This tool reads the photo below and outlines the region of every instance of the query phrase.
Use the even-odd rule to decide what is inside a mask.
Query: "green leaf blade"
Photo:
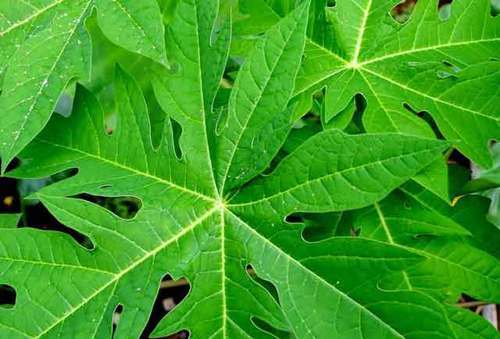
[[[126,0],[100,0],[96,2],[98,10],[98,21],[100,26],[107,37],[115,43],[129,50],[146,56],[162,64],[167,65],[167,61],[164,34],[164,26],[162,20],[160,8],[155,0],[134,1]]]
[[[221,131],[221,141],[218,147],[217,158],[218,162],[217,167],[219,181],[223,191],[228,191],[250,179],[266,168],[282,144],[292,126],[292,110],[286,107],[292,94],[296,74],[300,65],[300,60],[304,46],[304,36],[307,23],[308,1],[292,13],[268,31],[266,35],[255,47],[254,51],[245,63],[240,71],[230,97],[227,126]],[[255,164],[249,168],[247,163]]]
[[[408,180],[420,168],[424,167],[434,160],[447,147],[446,143],[429,139],[423,139],[398,135],[372,135],[350,136],[335,130],[328,130],[314,136],[283,161],[269,177],[261,179],[236,195],[232,201],[235,206],[243,208],[259,206],[268,206],[280,210],[284,207],[284,215],[293,211],[312,212],[323,212],[359,208],[383,197],[394,188]]]
[[[69,81],[75,77],[87,78],[90,65],[90,56],[84,47],[82,52],[81,46],[90,46],[89,38],[83,27],[85,17],[90,9],[91,2],[82,0],[69,6],[65,3],[58,7],[53,24],[29,37],[21,46],[12,57],[4,78],[2,94],[0,96],[0,108],[6,116],[6,121],[0,132],[2,139],[0,143],[0,155],[2,159],[2,173],[7,165],[33,138],[45,125],[49,119],[58,97]],[[56,15],[62,13],[66,15]]]

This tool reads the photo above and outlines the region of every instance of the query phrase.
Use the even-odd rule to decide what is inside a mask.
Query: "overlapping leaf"
[[[93,6],[97,7],[98,20],[107,37],[112,41],[130,50],[144,55],[162,63],[166,63],[165,48],[160,10],[155,0],[140,1],[118,0],[48,0],[38,1],[29,0],[25,1],[3,1],[0,5],[0,74],[2,78],[0,101],[0,109],[2,113],[2,126],[0,130],[0,154],[3,172],[9,163],[40,131],[46,124],[54,108],[61,93],[73,78],[86,79],[90,73],[91,55],[91,47],[90,38],[85,28],[85,20],[91,14]]]
[[[488,232],[493,239],[497,238],[498,230],[486,221],[484,207],[488,207],[488,200],[478,197],[464,197],[454,209],[445,204],[432,194],[413,183],[408,183],[398,192],[393,193],[389,197],[369,208],[354,212],[353,227],[359,229],[362,236],[414,249],[427,259],[423,262],[386,280],[381,286],[387,289],[402,289],[410,291],[420,291],[446,304],[444,309],[450,328],[455,328],[454,319],[460,318],[461,326],[467,329],[467,323],[474,321],[478,332],[485,337],[495,337],[493,327],[478,318],[475,321],[465,312],[451,306],[462,292],[479,300],[499,302],[500,276],[497,246],[489,246],[482,231]],[[467,330],[451,330],[455,337],[469,336]]]

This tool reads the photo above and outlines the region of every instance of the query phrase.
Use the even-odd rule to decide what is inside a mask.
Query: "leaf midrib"
[[[284,43],[279,55],[275,62],[271,68],[268,76],[265,80],[264,85],[257,99],[253,105],[244,124],[241,128],[236,141],[232,149],[230,157],[228,160],[224,173],[221,186],[221,194],[224,194],[224,190],[228,177],[230,171],[232,167],[235,154],[246,130],[248,125],[252,119],[255,112],[258,106],[261,101],[269,83],[271,80],[277,67],[281,60],[285,51],[286,47],[293,36],[294,32],[300,24],[296,23],[293,30],[291,30],[289,35]],[[235,112],[231,112],[231,108],[235,99],[231,100],[230,98],[230,114]],[[236,93],[235,90],[240,91],[240,87],[236,88],[233,88],[232,93]],[[236,107],[232,109],[236,112]]]
[[[308,42],[324,51],[342,63],[340,66],[313,83],[302,89],[294,95],[298,95],[305,92],[316,85],[324,82],[342,72],[352,70],[356,71],[363,75],[363,71],[395,85],[403,89],[411,92],[417,95],[451,107],[495,121],[500,123],[500,117],[496,118],[475,110],[470,109],[422,92],[399,82],[385,75],[379,73],[365,67],[391,58],[409,54],[433,50],[439,50],[440,48],[444,48],[484,42],[495,42],[500,41],[500,38],[482,39],[467,41],[462,41],[454,43],[441,44],[392,53],[385,56],[370,59],[357,63],[345,59],[336,53],[327,49],[308,38]]]
[[[198,3],[195,1],[193,4],[196,20],[195,19],[196,28],[195,30],[196,38],[198,42],[196,47],[197,51],[198,64],[199,66],[197,70],[199,89],[201,110],[203,114],[202,119],[204,139],[205,139],[204,145],[206,156],[213,192],[217,198],[224,193],[223,192],[219,192],[217,187],[209,145],[209,141],[207,127],[207,119],[206,104],[204,94],[205,93],[204,88],[203,80],[202,67],[201,46],[202,46],[200,33],[199,20]]]
[[[355,305],[363,312],[369,315],[373,319],[378,321],[391,331],[391,332],[399,337],[403,338],[402,334],[381,319],[376,315],[353,299],[342,291],[338,289],[322,277],[316,274],[316,273],[305,266],[298,260],[291,256],[248,224],[248,223],[243,220],[235,213],[228,208],[227,212],[240,222],[247,229],[254,235],[262,241],[269,245],[273,248],[279,253],[285,257],[299,268],[309,274],[310,274],[322,284],[331,289],[336,293]]]
[[[88,0],[87,5],[83,9],[79,17],[78,18],[77,22],[71,30],[67,32],[68,36],[63,45],[60,52],[57,55],[47,74],[43,80],[40,84],[39,88],[36,93],[33,97],[33,101],[25,115],[23,116],[23,120],[14,137],[7,151],[7,159],[10,157],[13,150],[17,145],[19,141],[20,136],[29,120],[29,118],[33,113],[36,106],[37,105],[45,87],[49,79],[53,74],[53,73],[61,59],[78,28],[84,19],[89,8],[92,4],[94,0]]]
[[[424,257],[428,257],[424,253],[420,253],[412,248],[407,247],[399,244],[394,241],[389,225],[387,223],[387,219],[380,206],[378,202],[374,203],[374,208],[376,209],[377,215],[381,223],[381,225],[388,239],[389,243],[398,246],[407,250],[411,252],[415,252]],[[411,283],[410,279],[406,270],[401,271],[403,278],[404,282],[407,286],[410,291],[414,291],[414,287]],[[453,334],[456,339],[457,337],[455,331],[454,331],[449,318],[447,314],[445,313],[446,324],[450,330]]]
[[[1,38],[7,34],[15,29],[24,25],[28,23],[49,10],[67,0],[57,0],[52,3],[34,12],[25,18],[21,20],[16,22],[3,31],[0,32],[0,38]],[[94,0],[90,0],[88,1],[92,1]]]
[[[373,161],[369,162],[356,166],[348,168],[332,173],[315,178],[304,182],[289,188],[284,191],[277,192],[275,193],[256,200],[239,203],[231,203],[230,206],[234,207],[238,207],[254,205],[260,203],[264,201],[268,201],[277,197],[288,193],[294,190],[318,181],[320,181],[332,177],[336,176],[340,176],[346,180],[342,174],[352,171],[356,171],[365,167],[377,164],[382,164],[385,162],[406,157],[423,153],[429,152],[431,149],[425,149],[420,151],[409,153],[405,155],[401,156],[395,156],[386,158],[382,160]],[[434,148],[438,149],[441,147],[436,147]],[[279,170],[279,167],[278,167],[275,171]],[[350,182],[348,183],[352,186]]]
[[[73,307],[54,323],[35,336],[35,338],[39,338],[51,330],[93,299],[113,284],[118,282],[121,278],[134,269],[150,258],[156,255],[161,251],[173,243],[180,240],[185,235],[192,231],[200,224],[212,216],[220,208],[214,207],[192,222],[192,223],[185,227],[179,232],[150,251],[145,255],[131,265],[122,270],[114,275],[113,278],[99,288],[88,297],[83,299],[79,304]]]
[[[375,203],[374,206],[377,212],[382,227],[388,238],[388,242],[391,244],[394,244],[403,248],[411,252],[422,256],[427,258],[431,258],[438,261],[441,261],[449,265],[458,267],[474,275],[478,275],[485,279],[499,285],[499,281],[484,275],[469,268],[469,267],[458,264],[445,258],[429,252],[424,249],[415,248],[402,244],[396,243],[393,239],[391,234],[390,227],[387,223],[387,220],[382,211],[378,203]],[[408,278],[407,273],[405,271],[403,272],[407,280]]]
[[[62,263],[53,262],[45,261],[39,261],[24,259],[16,259],[8,257],[0,257],[0,261],[25,263],[32,265],[49,266],[66,268],[70,268],[72,269],[98,273],[105,275],[114,275],[113,272],[89,267],[85,266],[80,266]],[[6,232],[3,229],[2,232]],[[13,229],[16,230],[18,229]]]
[[[143,172],[134,168],[124,165],[112,160],[93,154],[83,150],[42,139],[38,139],[39,142],[47,144],[52,146],[62,148],[74,152],[79,153],[85,156],[110,164],[114,166],[134,173],[141,176],[149,178],[171,187],[183,192],[193,195],[206,201],[210,201],[214,202],[216,200],[214,198],[198,192],[176,184],[172,182],[149,173]]]

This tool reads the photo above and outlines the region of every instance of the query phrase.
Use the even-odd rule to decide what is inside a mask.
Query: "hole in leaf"
[[[171,60],[168,66],[167,65],[167,70],[170,75],[173,76],[180,76],[181,74],[182,67],[181,66],[178,62],[172,61]]]
[[[119,324],[120,319],[123,312],[123,305],[119,304],[120,305],[117,305],[112,315],[112,338],[116,337],[115,336],[116,331],[117,327]]]
[[[407,22],[411,16],[412,13],[416,3],[416,0],[403,0],[398,4],[393,7],[390,12],[390,14],[395,21],[401,24],[403,24]]]
[[[273,334],[276,338],[290,338],[291,334],[288,332],[278,329],[271,325],[267,322],[257,317],[252,317],[251,320],[254,325],[258,328],[265,332]]]
[[[114,132],[116,130],[117,124],[117,118],[118,118],[116,113],[112,113],[112,114],[106,116],[105,119],[105,132],[106,134],[111,136]]]
[[[334,8],[336,5],[336,0],[327,0],[326,5],[327,8]]]
[[[13,307],[15,305],[17,296],[16,292],[14,288],[8,285],[4,284],[0,284],[0,307],[9,308]]]
[[[164,316],[177,305],[189,294],[190,288],[188,281],[184,278],[173,280],[171,276],[167,274],[162,280],[160,286],[153,308],[150,318],[140,338],[149,338],[152,332]],[[188,338],[190,333],[186,331],[182,331],[168,338]]]
[[[443,63],[444,65],[450,67],[454,72],[458,72],[462,69],[461,68],[446,60],[444,60]]]
[[[89,250],[93,250],[95,246],[92,242],[89,237],[77,231],[62,224],[53,216],[49,212],[44,205],[40,203],[38,203],[31,205],[25,205],[24,222],[20,227],[29,227],[44,230],[55,231],[67,234],[73,238],[80,245]]]
[[[302,215],[297,213],[298,214],[293,214],[286,217],[285,220],[288,223],[303,223],[304,221]]]
[[[352,134],[356,134],[365,132],[365,130],[363,126],[362,118],[367,106],[367,102],[365,97],[361,94],[357,94],[355,97],[356,110],[353,117],[350,125],[346,128],[346,132]]]
[[[79,171],[77,168],[69,168],[71,169],[64,170],[51,176],[52,181],[51,182],[53,183],[58,182],[73,176],[77,175]]]
[[[148,109],[150,121],[151,135],[151,139],[154,149],[157,150],[161,143],[163,135],[165,123],[167,117],[166,113],[162,109],[155,95],[150,83],[144,91],[144,95]]]
[[[491,16],[496,17],[500,12],[500,1],[498,0],[494,0],[492,1],[491,2]]]
[[[75,197],[98,205],[106,209],[117,216],[123,219],[133,219],[142,206],[141,200],[134,197],[129,196],[121,197],[107,197],[99,196],[83,193]]]
[[[436,235],[429,233],[419,233],[421,234],[416,234],[412,237],[417,240],[423,239],[422,240],[433,238],[436,238]]]
[[[75,87],[74,85],[72,86],[68,86],[68,87],[60,96],[55,107],[54,112],[59,114],[63,116],[64,117],[69,117],[71,114],[73,110],[73,106]]]
[[[444,0],[446,1],[441,0],[439,3],[438,9],[439,17],[441,21],[446,21],[450,19],[452,12],[452,0]]]
[[[305,241],[312,242],[318,242],[330,238],[343,232],[344,236],[347,232],[348,226],[348,217],[344,218],[344,213],[295,213],[285,217],[285,222],[292,224],[303,224],[304,228],[302,232],[302,236]]]
[[[303,216],[305,227],[302,233],[304,239],[309,242],[316,242],[330,238],[336,235],[342,222],[343,213],[325,213],[321,214],[304,214]]]
[[[401,0],[400,3],[393,7],[390,13],[393,19],[398,23],[403,24],[407,22],[411,16],[417,2],[417,0]],[[440,0],[437,4],[437,9],[442,20],[447,20],[450,16],[446,17],[447,13],[451,15],[451,4],[453,0]],[[443,14],[440,12],[444,9],[445,13]],[[449,10],[444,7],[450,7]],[[444,15],[444,18],[441,16]]]
[[[437,138],[442,139],[444,139],[444,137],[439,129],[439,128],[433,118],[428,111],[418,111],[411,106],[410,104],[406,103],[403,104],[404,109],[405,109],[411,113],[414,114],[424,120],[432,129]]]
[[[174,147],[174,149],[176,156],[179,160],[182,159],[182,150],[180,146],[180,140],[182,133],[182,128],[180,124],[176,121],[170,117],[172,132]]]
[[[361,232],[361,228],[355,228],[351,226],[350,229],[350,236],[355,237],[356,237],[360,236]]]
[[[442,68],[438,69],[436,73],[437,73],[438,78],[442,79],[457,78],[458,78],[458,74],[461,70],[461,68],[445,60],[441,63],[445,66]]]
[[[276,301],[278,304],[280,303],[277,289],[276,288],[272,283],[259,277],[251,264],[247,264],[245,267],[247,273],[250,278],[267,290]]]

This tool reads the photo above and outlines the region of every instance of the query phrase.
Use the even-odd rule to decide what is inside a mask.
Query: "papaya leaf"
[[[48,121],[57,103],[59,96],[71,80],[76,78],[84,80],[89,78],[91,64],[91,47],[90,38],[85,26],[85,20],[91,13],[93,8],[97,7],[99,23],[108,38],[123,47],[151,58],[166,65],[165,45],[163,37],[164,28],[161,21],[160,10],[155,0],[148,0],[139,2],[127,0],[25,0],[23,1],[3,1],[0,5],[0,76],[2,80],[0,99],[0,109],[2,113],[2,126],[0,130],[0,156],[2,160],[2,173],[16,155],[38,134]]]
[[[5,174],[20,181],[47,178],[26,198],[40,202],[58,228],[40,229],[23,214],[0,214],[0,338],[118,338],[166,337],[183,331],[193,338],[495,338],[497,332],[478,316],[455,305],[463,293],[483,302],[500,302],[499,230],[487,220],[488,198],[468,195],[448,204],[446,157],[452,144],[478,163],[485,159],[482,144],[496,136],[496,88],[484,89],[479,84],[497,81],[497,24],[481,1],[453,1],[449,17],[437,17],[437,1],[421,0],[407,23],[398,24],[387,14],[396,0],[327,1],[263,0],[256,1],[172,0],[27,0],[0,2],[0,48],[3,78],[0,106],[5,115],[0,149],[4,170],[15,155],[20,163]],[[166,278],[185,283],[189,290],[184,299],[159,320],[154,313]],[[50,116],[60,94],[71,80],[78,79],[67,96],[72,99],[71,114]],[[133,214],[112,206],[114,201],[134,202]],[[305,117],[297,116],[313,95],[315,106]],[[91,63],[90,41],[99,45],[93,53],[106,59]],[[96,66],[95,79],[86,79],[91,64]],[[455,181],[462,186],[468,179],[466,173]],[[249,44],[240,44],[247,34],[253,35]]]

